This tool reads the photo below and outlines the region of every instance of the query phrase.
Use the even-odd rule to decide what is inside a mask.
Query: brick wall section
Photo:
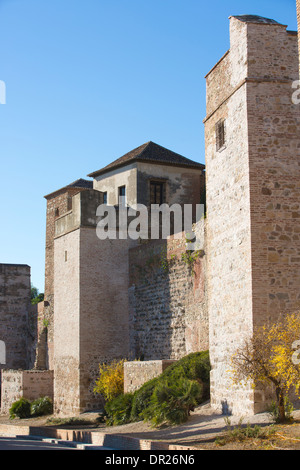
[[[47,396],[53,400],[53,371],[15,370],[7,370],[2,371],[1,390],[1,414],[8,414],[10,408],[13,402],[23,397],[31,401],[43,397]]]
[[[28,368],[30,345],[28,332],[29,328],[30,296],[31,292],[30,267],[26,265],[20,265],[0,264],[0,340],[5,342],[6,348],[6,365],[0,365],[0,368]]]
[[[155,361],[142,361],[124,362],[124,393],[132,393],[141,387],[145,383],[154,378],[162,374],[166,369],[168,367],[176,361],[173,360],[160,360]]]
[[[164,359],[178,359],[191,352],[208,349],[208,324],[206,302],[205,277],[206,256],[200,256],[192,266],[182,259],[182,254],[186,254],[185,235],[180,239],[175,239],[171,237],[167,240],[153,241],[130,250],[129,262],[130,268],[130,357],[135,359],[140,358],[146,361]],[[201,233],[204,239],[204,225],[202,221]]]
[[[236,414],[257,412],[265,407],[263,395],[254,393],[250,386],[233,387],[228,371],[230,367],[230,358],[245,336],[251,335],[255,326],[276,318],[279,314],[299,309],[299,245],[298,224],[300,196],[299,191],[299,107],[292,104],[292,81],[297,79],[298,69],[297,37],[282,25],[247,23],[233,17],[230,21],[231,50],[207,77],[208,97],[214,95],[214,109],[209,107],[205,123],[207,191],[207,279],[210,344],[210,355],[212,364],[211,383],[211,404],[220,410],[228,406]],[[215,126],[219,119],[225,119],[226,141],[224,148],[217,152]],[[230,85],[223,95],[213,87],[218,83],[222,84],[223,80]]]

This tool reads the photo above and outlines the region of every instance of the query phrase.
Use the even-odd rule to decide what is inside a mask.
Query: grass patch
[[[262,427],[258,425],[251,426],[249,423],[245,426],[242,425],[242,418],[237,426],[232,426],[229,418],[227,417],[225,418],[226,428],[227,428],[224,434],[216,438],[215,443],[216,445],[223,446],[229,443],[244,442],[247,440],[252,439],[266,440],[275,435],[276,429],[274,425],[265,427]]]

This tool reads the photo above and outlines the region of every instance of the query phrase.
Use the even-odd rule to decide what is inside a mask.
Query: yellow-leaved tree
[[[286,413],[285,404],[288,393],[293,391],[300,395],[300,314],[290,314],[284,316],[278,321],[270,325],[265,325],[256,329],[251,337],[245,340],[241,347],[239,347],[231,359],[232,368],[231,372],[233,381],[236,384],[246,381],[250,381],[253,387],[271,385],[273,386],[275,390],[279,421],[284,422],[286,418]]]
[[[107,402],[118,396],[122,394],[124,390],[124,364],[125,360],[116,361],[115,360],[110,363],[105,363],[99,364],[99,378],[95,381],[94,393],[102,395]]]

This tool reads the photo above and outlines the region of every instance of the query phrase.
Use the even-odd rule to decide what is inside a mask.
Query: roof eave
[[[99,170],[89,174],[86,176],[95,178],[96,177],[115,170],[129,165],[135,162],[149,163],[159,165],[173,166],[192,169],[203,170],[205,169],[205,165],[200,163],[194,165],[190,164],[178,163],[170,162],[166,162],[148,159],[147,160],[140,158],[136,158],[127,162],[123,162],[110,168]]]

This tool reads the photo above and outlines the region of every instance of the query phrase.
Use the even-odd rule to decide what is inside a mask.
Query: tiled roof
[[[55,191],[45,196],[45,198],[47,198],[54,195],[56,193],[60,191],[65,190],[69,188],[75,188],[93,189],[93,181],[91,180],[79,179],[75,181],[66,186]]]
[[[127,153],[118,159],[103,168],[88,175],[90,177],[95,177],[135,161],[140,161],[159,164],[165,164],[175,166],[187,167],[199,169],[204,169],[205,165],[199,163],[182,156],[176,153],[150,141]]]
[[[79,179],[74,182],[68,185],[67,187],[78,188],[94,189],[93,188],[93,181],[91,180]]]
[[[275,24],[279,25],[280,23],[272,19],[265,18],[257,15],[242,15],[238,16],[232,15],[232,17],[237,19],[243,22],[250,23],[269,24]]]

